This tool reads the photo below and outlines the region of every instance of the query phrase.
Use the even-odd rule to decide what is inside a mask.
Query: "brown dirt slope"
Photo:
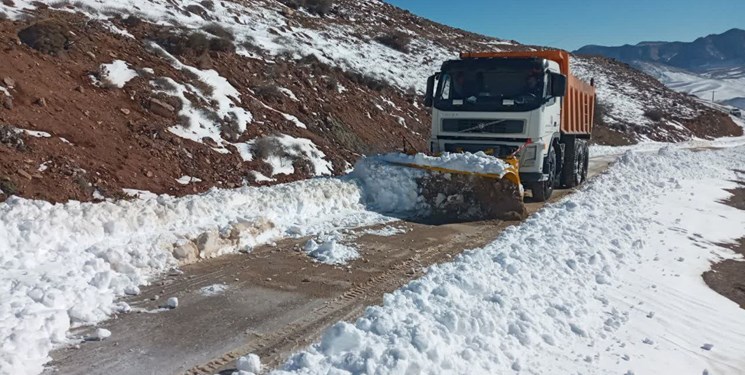
[[[269,175],[269,167],[260,160],[245,162],[235,153],[220,154],[206,145],[175,136],[166,129],[180,120],[177,115],[179,102],[155,93],[147,80],[157,76],[168,76],[182,82],[194,81],[192,77],[176,69],[137,40],[112,34],[99,23],[89,21],[80,15],[43,10],[35,13],[33,20],[16,22],[0,21],[0,38],[3,42],[0,59],[11,64],[0,64],[0,78],[13,84],[5,85],[12,96],[0,111],[0,123],[18,128],[50,133],[48,138],[22,134],[23,148],[0,142],[0,179],[8,190],[25,197],[57,201],[70,199],[91,200],[95,190],[107,197],[121,196],[121,188],[132,188],[176,195],[203,191],[213,186],[232,187],[251,179],[250,170]],[[310,58],[297,61],[280,60],[273,66],[229,52],[210,52],[199,56],[185,55],[180,60],[195,66],[217,70],[241,91],[245,106],[258,121],[235,140],[244,140],[279,133],[310,139],[323,151],[339,173],[361,154],[399,149],[403,142],[401,126],[394,117],[379,109],[370,98],[385,97],[404,110],[399,114],[409,125],[409,132],[425,133],[428,126],[423,109],[410,105],[417,98],[381,82],[366,81]],[[52,57],[18,42],[17,31],[39,19],[54,21],[76,37],[73,46]],[[89,76],[97,74],[99,66],[115,59],[136,62],[136,68],[151,68],[153,73],[129,81],[123,88],[95,86]],[[305,160],[297,159],[294,175],[276,175],[276,183],[310,177],[313,171]],[[309,128],[300,129],[280,114],[264,107],[264,103],[285,113],[295,113]],[[132,34],[145,36],[160,30],[149,24],[142,23],[129,29]],[[202,182],[185,186],[175,182],[182,175],[198,177]],[[298,93],[299,101],[292,100],[275,89],[280,85]],[[165,111],[152,108],[154,97],[174,107]],[[339,96],[337,85],[349,88],[342,100],[322,100]],[[409,142],[424,148],[423,138],[408,135]],[[256,86],[256,76],[260,82],[270,82],[266,89]]]
[[[269,53],[263,40],[235,40],[230,31],[207,23],[201,30],[186,29],[170,21],[160,26],[139,17],[141,10],[117,10],[104,6],[97,10],[79,1],[33,2],[34,9],[23,10],[20,17],[0,16],[0,125],[0,202],[13,195],[56,202],[126,197],[125,188],[180,195],[202,192],[213,187],[232,187],[245,184],[260,185],[304,179],[318,174],[308,157],[296,148],[284,146],[270,137],[281,134],[310,140],[331,164],[334,175],[344,173],[360,155],[401,149],[405,141],[420,150],[426,150],[431,118],[421,103],[421,90],[388,82],[320,56],[289,51]],[[526,48],[513,42],[495,39],[440,25],[384,3],[361,8],[354,0],[337,0],[324,16],[293,9],[273,0],[246,0],[239,3],[280,15],[284,26],[267,30],[278,44],[293,30],[314,30],[324,35],[342,30],[348,38],[382,44],[401,53],[409,65],[433,66],[450,56],[432,54],[432,50],[446,51]],[[215,89],[185,69],[177,69],[171,59],[151,46],[154,41],[185,64],[201,69],[213,69],[240,93],[240,105],[254,117],[245,131],[240,131],[231,118],[216,116],[217,103],[193,92],[208,93]],[[185,103],[174,95],[162,92],[171,81],[196,87],[184,95],[188,101],[220,127],[221,139],[238,144],[252,144],[250,161],[243,159],[237,146],[227,145],[221,153],[211,139],[190,140],[175,135],[168,129],[189,120],[178,114]],[[119,88],[106,83],[99,66],[116,60],[126,61],[139,75]],[[600,126],[597,138],[610,145],[636,141],[637,129]],[[204,1],[186,6],[169,4],[169,15],[178,12],[207,21],[215,20],[210,10],[216,3]],[[726,120],[701,111],[700,133],[730,127]],[[292,173],[273,173],[270,157],[284,159]],[[21,5],[4,1],[0,11],[17,11]],[[176,180],[189,175],[201,181],[183,185]],[[295,44],[310,36],[294,32]],[[81,12],[97,12],[97,20],[86,17]],[[39,137],[16,129],[45,132]],[[304,128],[284,114],[294,115]],[[387,61],[397,65],[395,54]]]
[[[737,260],[726,260],[713,265],[711,270],[704,273],[702,276],[704,280],[710,288],[740,305],[741,308],[745,309],[745,261]],[[741,183],[741,187],[729,191],[733,195],[728,199],[724,203],[745,211],[745,183]],[[740,239],[736,243],[725,245],[725,246],[745,257],[745,237]]]

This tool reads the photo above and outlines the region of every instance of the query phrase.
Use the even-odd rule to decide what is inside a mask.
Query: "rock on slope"
[[[178,195],[200,192],[213,187],[232,187],[244,184],[265,184],[342,173],[362,154],[401,148],[405,144],[424,150],[429,133],[429,113],[418,103],[426,77],[437,69],[442,60],[455,57],[460,50],[505,50],[527,48],[514,42],[485,37],[440,25],[376,0],[338,0],[334,3],[308,0],[176,1],[93,0],[42,2],[7,0],[0,2],[1,59],[12,63],[0,65],[0,178],[0,200],[11,194],[54,201],[126,197],[134,189]],[[682,139],[695,133],[682,131],[656,131],[665,121],[646,122],[643,129],[618,123],[634,124],[640,118],[617,112],[600,140],[608,143],[644,139]],[[661,88],[655,96],[663,96],[688,109],[662,116],[687,126],[684,118],[713,117]],[[600,72],[608,76],[607,93],[618,89],[611,84],[623,70],[612,64]]]

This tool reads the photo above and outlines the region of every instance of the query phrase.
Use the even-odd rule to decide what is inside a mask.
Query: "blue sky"
[[[506,39],[514,39],[521,43],[551,46],[572,50],[587,44],[612,45],[635,44],[641,41],[691,41],[698,37],[723,32],[735,27],[745,29],[745,0],[495,0],[384,0],[392,4],[434,21],[479,33]]]

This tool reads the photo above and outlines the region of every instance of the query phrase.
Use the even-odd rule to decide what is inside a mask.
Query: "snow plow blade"
[[[518,161],[514,156],[502,159],[508,164],[508,168],[503,175],[472,172],[415,164],[396,162],[389,162],[396,165],[423,170],[427,172],[424,176],[417,179],[420,194],[431,209],[427,219],[433,222],[447,222],[470,221],[499,219],[506,220],[523,220],[527,215],[527,211],[523,203],[523,196],[518,173]]]

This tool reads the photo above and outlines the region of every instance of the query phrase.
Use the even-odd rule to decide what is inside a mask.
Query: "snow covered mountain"
[[[732,29],[720,34],[714,34],[699,38],[691,42],[642,42],[635,45],[627,45],[615,47],[610,47],[591,45],[583,47],[574,52],[581,54],[602,55],[626,62],[638,61],[659,63],[699,73],[719,72],[719,74],[725,74],[730,69],[734,68],[742,70],[745,65],[745,30],[739,29]]]
[[[635,62],[634,65],[658,79],[673,90],[697,96],[703,99],[712,100],[718,103],[738,107],[745,109],[745,67],[729,69],[726,74],[720,71],[703,74],[697,73],[660,64],[641,62]]]
[[[574,53],[590,55],[600,55],[615,59],[632,65],[655,77],[674,90],[711,100],[713,95],[714,101],[723,104],[745,108],[745,30],[732,29],[721,34],[715,34],[700,38],[692,42],[643,42],[633,46],[627,45],[616,47],[609,47],[590,45],[581,48]]]
[[[14,62],[0,67],[0,201],[14,195],[60,202],[72,199],[83,201],[125,197],[145,193],[181,195],[203,192],[211,188],[271,184],[344,173],[361,155],[400,149],[406,144],[424,151],[429,137],[430,115],[420,103],[426,77],[436,71],[443,60],[454,58],[461,50],[509,50],[531,48],[512,41],[487,37],[437,24],[377,0],[298,1],[257,0],[216,2],[208,0],[149,1],[115,0],[51,1],[6,0],[0,3],[0,36],[7,41],[0,51],[0,60]],[[598,77],[600,100],[608,110],[598,116],[597,139],[602,144],[632,143],[641,140],[675,141],[695,137],[733,135],[741,129],[706,107],[657,85],[649,92],[651,78],[614,63],[587,61],[585,78]]]

